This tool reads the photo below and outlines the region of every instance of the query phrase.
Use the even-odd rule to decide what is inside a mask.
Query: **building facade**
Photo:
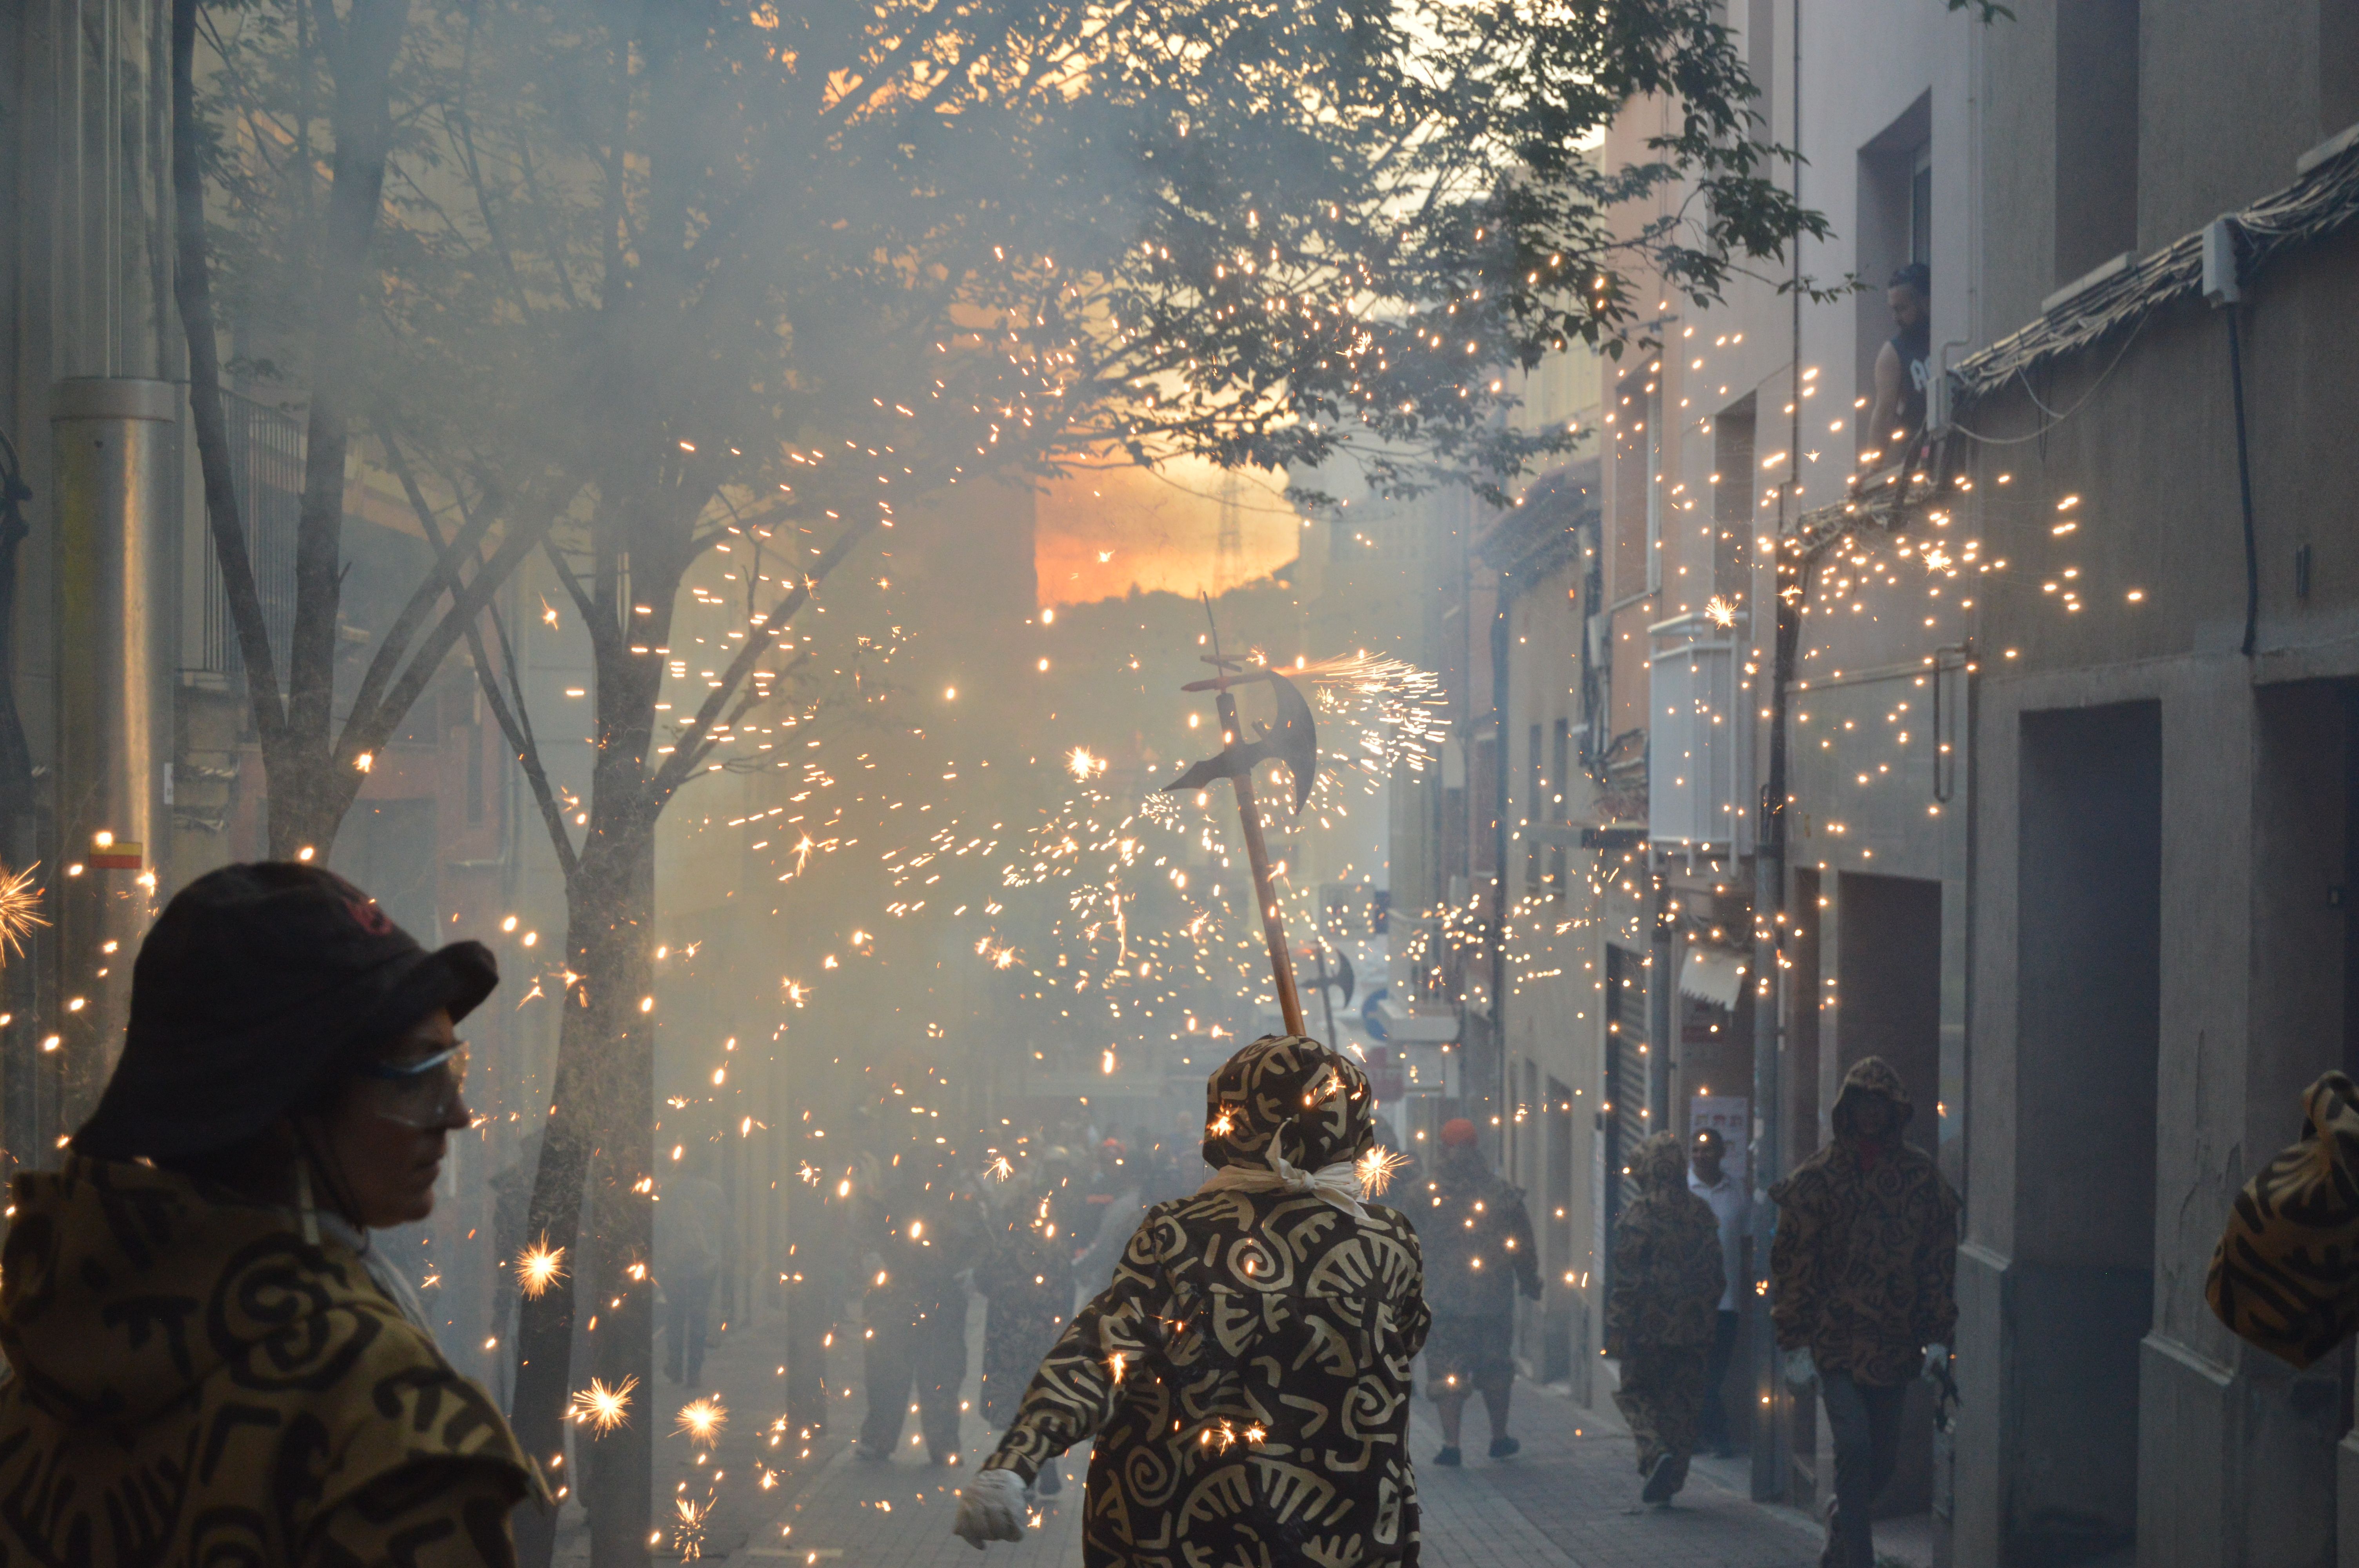
[[[1970,1206],[1962,1260],[1955,1562],[2038,1563],[2132,1542],[2140,1564],[2316,1564],[2359,1560],[2348,1353],[2301,1374],[2230,1337],[2203,1303],[2205,1271],[2238,1185],[2297,1130],[2299,1088],[2354,1058],[2348,903],[2359,586],[2348,544],[2353,450],[2338,373],[2354,352],[2353,122],[2359,119],[2359,25],[2343,5],[2169,5],[2121,3],[2028,5],[1985,39],[1976,285],[1984,329],[1957,371],[1948,447],[1955,524],[1987,560],[1974,617],[1971,1004],[1965,1108]]]
[[[0,480],[8,491],[0,545],[0,867],[30,878],[40,924],[19,928],[0,968],[0,1141],[11,1169],[50,1162],[105,1082],[126,1016],[132,957],[153,914],[183,884],[220,864],[262,856],[268,791],[206,516],[187,398],[188,354],[175,305],[168,5],[158,0],[10,0],[0,16]],[[473,672],[462,657],[439,672],[375,763],[327,860],[373,892],[423,942],[457,931],[493,938],[512,914],[516,934],[562,927],[525,876],[514,763],[477,702]],[[301,386],[246,384],[226,395],[233,468],[266,621],[283,670],[292,611],[296,511],[304,470]],[[337,682],[347,693],[433,558],[425,532],[391,479],[355,470],[346,497]],[[530,1099],[546,1049],[537,1012],[494,1006],[473,1020],[477,1104],[504,1112],[454,1142],[437,1233],[449,1238],[492,1226],[490,1174],[515,1160],[522,1122],[503,1113]],[[446,1326],[445,1348],[468,1369],[487,1371],[500,1359],[484,1346],[497,1326],[490,1248],[435,1247],[426,1233],[399,1236]],[[513,974],[527,953],[512,940],[500,955]]]

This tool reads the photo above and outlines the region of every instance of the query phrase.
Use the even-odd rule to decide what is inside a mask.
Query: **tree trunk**
[[[190,356],[190,395],[208,520],[247,678],[249,701],[262,743],[266,773],[279,748],[286,719],[234,483],[222,400],[202,178],[198,154],[201,140],[194,103],[193,62],[199,0],[172,0],[173,178],[176,245],[175,296]]]
[[[332,0],[316,0],[336,86],[332,181],[321,243],[309,371],[310,399],[295,568],[296,607],[288,653],[287,714],[290,745],[270,777],[269,850],[273,858],[290,859],[307,847],[324,860],[342,814],[330,770],[334,766],[334,695],[343,566],[340,552],[351,412],[356,395],[353,341],[364,307],[362,294],[391,147],[390,73],[407,23],[409,0],[353,0],[348,17],[336,21]]]
[[[645,935],[653,914],[653,837],[644,831],[592,833],[568,888],[568,962],[577,978],[564,995],[555,1094],[531,1200],[528,1238],[565,1253],[566,1276],[522,1304],[513,1423],[525,1450],[541,1461],[556,1487],[588,1490],[599,1563],[625,1561],[612,1542],[636,1543],[636,1563],[645,1563],[657,1390],[652,1374],[653,1273],[633,1280],[631,1265],[651,1263],[651,1204],[630,1188],[652,1174],[652,1017],[639,1011],[640,999],[651,993],[652,962]],[[605,1433],[582,1430],[582,1475],[568,1476],[550,1463],[561,1457],[566,1405],[590,1375],[614,1390],[636,1379],[625,1423]],[[526,1509],[516,1517],[518,1560],[523,1568],[547,1568],[554,1544],[554,1519]],[[590,1367],[579,1379],[571,1362],[576,1320],[590,1324]],[[592,1223],[584,1238],[584,1183]]]
[[[615,1000],[619,1026],[606,1050],[600,1136],[592,1160],[590,1263],[599,1290],[589,1343],[592,1365],[611,1386],[636,1379],[642,1417],[602,1437],[594,1445],[589,1471],[592,1568],[644,1565],[658,1527],[651,1517],[654,1444],[658,1426],[669,1417],[658,1398],[653,1355],[654,1303],[659,1286],[653,1269],[654,1015],[641,1007],[653,991],[654,836],[650,818],[627,829],[617,881],[620,902],[608,911],[607,963],[599,975]]]

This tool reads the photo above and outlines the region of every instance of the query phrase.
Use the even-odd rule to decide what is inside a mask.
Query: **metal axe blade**
[[[1301,813],[1315,780],[1318,756],[1314,713],[1298,687],[1275,672],[1264,670],[1240,679],[1267,680],[1272,688],[1278,722],[1276,729],[1261,723],[1261,738],[1250,742],[1238,739],[1212,756],[1200,761],[1162,789],[1168,792],[1201,789],[1217,779],[1249,776],[1252,769],[1266,761],[1277,761],[1288,769],[1293,787],[1295,815]]]

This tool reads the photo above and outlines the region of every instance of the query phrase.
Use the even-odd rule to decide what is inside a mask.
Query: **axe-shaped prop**
[[[1288,1033],[1301,1037],[1307,1031],[1258,814],[1252,770],[1264,761],[1280,761],[1290,773],[1297,814],[1308,798],[1316,772],[1317,748],[1312,711],[1298,688],[1272,669],[1241,670],[1242,662],[1222,655],[1213,627],[1213,653],[1205,659],[1216,671],[1212,678],[1187,684],[1183,691],[1214,690],[1224,745],[1219,753],[1197,762],[1163,789],[1167,791],[1198,790],[1224,776],[1233,784],[1281,1011]],[[1277,703],[1277,728],[1261,724],[1259,739],[1246,741],[1231,685],[1267,680]]]

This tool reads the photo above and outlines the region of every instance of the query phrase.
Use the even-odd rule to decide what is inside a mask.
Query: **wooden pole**
[[[1332,992],[1332,979],[1322,938],[1314,948],[1318,968],[1318,980],[1328,1034],[1326,1042],[1330,1046],[1340,1049],[1335,1025]]]
[[[1272,884],[1270,865],[1259,819],[1255,787],[1249,769],[1232,775],[1256,893],[1273,969],[1278,1001],[1288,1035],[1306,1036],[1307,1028],[1295,980],[1289,951]],[[1242,732],[1234,698],[1224,687],[1217,693],[1218,708],[1223,729],[1223,746],[1235,744]]]

